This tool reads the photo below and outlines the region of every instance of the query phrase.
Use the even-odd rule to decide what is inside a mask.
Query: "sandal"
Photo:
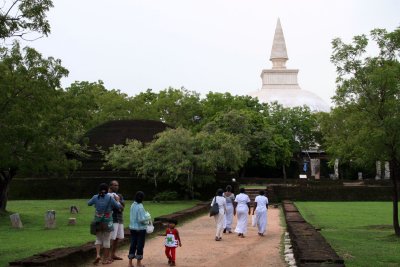
[[[115,260],[123,260],[123,258],[117,256],[113,256],[112,259]]]
[[[112,263],[112,261],[108,259],[103,261],[102,262],[103,265],[110,264]]]
[[[96,257],[96,258],[93,262],[93,264],[96,264],[100,262],[101,258],[100,257]]]

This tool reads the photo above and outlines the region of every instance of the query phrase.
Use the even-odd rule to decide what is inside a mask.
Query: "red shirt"
[[[174,228],[174,229],[167,228],[166,232],[165,245],[167,247],[178,247],[178,246],[180,242],[179,233],[178,235],[178,230]]]

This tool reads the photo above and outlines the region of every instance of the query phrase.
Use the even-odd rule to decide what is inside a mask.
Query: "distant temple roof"
[[[317,112],[321,111],[325,112],[329,112],[330,110],[329,106],[318,96],[312,92],[301,89],[297,81],[298,69],[286,69],[286,62],[288,58],[284,36],[280,21],[278,18],[273,42],[270,59],[272,62],[272,69],[264,69],[261,74],[262,82],[262,89],[249,93],[248,95],[258,98],[260,102],[268,103],[277,102],[285,107],[290,107],[288,108],[307,105],[312,111]]]

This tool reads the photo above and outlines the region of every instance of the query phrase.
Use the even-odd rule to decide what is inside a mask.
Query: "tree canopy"
[[[364,35],[354,36],[352,44],[346,44],[340,39],[333,39],[333,54],[331,58],[337,69],[338,76],[337,81],[338,85],[334,99],[337,107],[329,114],[322,116],[321,125],[327,151],[332,155],[344,161],[354,161],[360,164],[377,160],[385,160],[390,162],[391,176],[393,183],[393,223],[396,234],[400,237],[400,230],[398,220],[398,192],[400,149],[400,65],[399,59],[400,53],[400,27],[392,32],[388,32],[383,29],[375,29],[370,32],[370,36]],[[368,48],[370,41],[374,42],[379,50],[377,55],[371,57]]]
[[[4,0],[0,9],[0,38],[4,40],[4,39],[12,37],[19,37],[23,39],[30,40],[36,39],[43,35],[47,36],[50,32],[50,25],[47,19],[46,12],[53,7],[52,0]]]
[[[65,96],[60,84],[60,79],[69,73],[61,64],[61,61],[53,58],[43,58],[41,54],[31,48],[21,49],[18,43],[14,43],[13,48],[2,48],[0,60],[0,92],[0,144],[0,177],[1,191],[0,202],[1,210],[5,209],[6,201],[5,197],[10,181],[17,172],[29,174],[46,173],[58,173],[73,166],[76,162],[67,160],[66,152],[78,152],[79,148],[75,139],[83,133],[78,131],[81,127],[77,127],[76,120],[69,112],[70,107],[65,105]]]

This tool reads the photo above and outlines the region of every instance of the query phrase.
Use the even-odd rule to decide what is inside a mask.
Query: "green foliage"
[[[178,196],[177,192],[175,191],[165,191],[156,194],[153,199],[153,202],[168,201],[170,201],[177,200]]]
[[[52,0],[4,0],[0,9],[0,38],[3,39],[11,37],[19,37],[26,39],[26,35],[29,37],[32,32],[39,33],[47,36],[50,32],[50,26],[45,14],[53,5]]]
[[[127,140],[126,145],[115,145],[109,149],[109,153],[105,153],[105,159],[108,163],[108,165],[112,166],[117,170],[135,170],[139,171],[141,166],[143,165],[143,158],[144,156],[143,145],[140,141],[134,140]]]
[[[60,79],[69,73],[61,64],[61,60],[50,57],[46,59],[34,49],[27,47],[22,50],[17,42],[10,48],[2,48],[0,59],[0,76],[2,81],[0,85],[0,137],[0,189],[0,210],[5,210],[7,199],[7,193],[11,179],[17,174],[32,175],[43,174],[56,176],[65,174],[68,170],[75,169],[79,163],[75,160],[71,160],[68,155],[75,154],[82,154],[82,148],[77,142],[84,131],[83,123],[88,118],[80,111],[86,107],[79,106],[79,102],[73,100],[60,88]]]
[[[400,249],[400,242],[392,233],[391,217],[392,209],[390,202],[295,202],[296,205],[305,219],[314,226],[322,229],[321,233],[340,256],[344,258],[346,266],[352,267],[361,266],[375,266],[380,267],[393,266],[397,266],[400,261],[400,256],[398,252]]]
[[[159,133],[155,141],[149,144],[148,151],[151,157],[157,160],[163,173],[168,177],[170,182],[177,181],[180,176],[188,176],[192,172],[195,159],[194,154],[194,141],[193,137],[189,131],[183,128],[178,128],[176,129],[172,129]]]
[[[86,119],[84,122],[84,127],[86,131],[94,127],[111,120],[128,119],[134,118],[132,114],[131,115],[130,99],[126,94],[114,89],[110,90],[106,89],[102,81],[92,83],[88,82],[76,82],[71,84],[66,90],[66,97],[76,105],[73,105],[80,108],[76,111],[81,117]]]
[[[398,183],[400,179],[400,66],[399,58],[400,54],[400,28],[389,33],[383,29],[376,29],[371,31],[369,38],[379,46],[379,55],[371,56],[366,52],[370,41],[366,35],[354,36],[352,44],[345,44],[338,38],[333,40],[333,53],[330,60],[335,64],[338,74],[337,83],[338,85],[334,99],[337,106],[330,114],[325,116],[321,126],[328,152],[336,158],[340,158],[342,162],[354,162],[360,166],[379,160],[389,161],[392,181],[393,181],[393,224],[396,235],[400,236],[400,229],[398,217],[398,198],[399,192]]]
[[[331,60],[336,65],[338,74],[337,82],[338,86],[334,99],[337,107],[330,115],[325,116],[322,126],[328,151],[335,156],[347,161],[353,160],[358,161],[393,160],[400,161],[400,137],[398,129],[400,128],[400,65],[399,61],[400,45],[400,28],[388,34],[384,29],[371,30],[371,39],[376,42],[380,50],[378,55],[374,57],[369,57],[366,52],[369,42],[366,35],[354,36],[352,44],[345,44],[340,39],[336,39],[332,42],[334,51]]]
[[[203,131],[196,135],[196,143],[198,146],[196,155],[197,159],[196,165],[202,173],[214,174],[218,170],[222,170],[234,172],[238,171],[245,164],[249,157],[249,153],[241,147],[239,137],[222,131],[217,131],[211,134]]]
[[[318,126],[317,115],[312,113],[309,108],[305,106],[303,107],[285,108],[276,103],[274,103],[268,106],[268,110],[270,122],[276,129],[276,132],[280,134],[285,139],[289,141],[291,151],[295,153],[312,148],[317,146]]]
[[[0,171],[6,171],[12,169],[27,173],[45,172],[50,171],[54,172],[62,171],[70,163],[64,154],[78,149],[72,141],[76,135],[76,129],[72,130],[74,126],[72,120],[67,111],[67,107],[63,105],[64,96],[60,86],[60,79],[68,74],[67,70],[61,66],[61,61],[53,58],[43,58],[38,52],[31,48],[25,48],[22,52],[17,42],[11,49],[4,49],[0,60],[0,74],[2,82],[0,86],[2,94],[0,96],[0,123],[1,127],[0,138],[2,145],[0,149]]]
[[[89,226],[90,222],[93,218],[94,208],[86,205],[88,200],[80,199],[71,199],[69,200],[49,200],[9,201],[9,209],[10,211],[19,213],[24,227],[23,229],[12,229],[9,216],[0,216],[0,266],[5,266],[9,261],[28,257],[47,250],[72,246],[78,246],[90,241],[94,241],[94,236],[89,234]],[[150,201],[145,201],[143,206],[149,211],[153,218],[172,213],[181,210],[192,207],[197,203],[190,201],[181,201],[158,204]],[[57,227],[53,230],[44,230],[44,215],[47,210],[55,210]],[[124,216],[125,226],[129,225],[129,209],[132,202],[127,200]],[[77,217],[77,224],[74,226],[67,226],[68,217]],[[69,209],[72,204],[79,208],[79,213],[72,216]]]
[[[117,169],[123,169],[135,171],[137,174],[153,180],[157,188],[157,179],[167,179],[171,183],[176,183],[185,186],[193,198],[194,195],[194,185],[200,186],[204,183],[209,182],[208,175],[206,180],[200,180],[194,181],[194,172],[205,174],[214,174],[216,170],[221,169],[232,171],[236,171],[245,164],[248,158],[248,153],[242,149],[239,143],[239,138],[222,132],[218,132],[213,134],[202,132],[195,134],[183,128],[170,129],[158,134],[156,139],[152,142],[143,146],[139,142],[135,141],[128,142],[125,146],[113,146],[106,155],[107,163]],[[204,176],[195,176],[199,179]]]
[[[215,119],[213,118],[219,114],[226,113],[233,110],[246,110],[258,112],[262,110],[263,108],[262,104],[258,102],[258,100],[249,96],[234,96],[229,93],[219,93],[209,92],[205,99],[201,100],[201,105],[202,115],[199,121],[201,126],[196,128],[199,130],[205,125]]]
[[[201,118],[202,108],[201,109],[199,94],[184,88],[176,89],[169,87],[168,89],[162,90],[158,93],[154,93],[150,88],[145,92],[140,93],[131,99],[130,100],[131,113],[133,118],[140,119],[146,119],[159,120],[174,127],[181,127],[190,128],[196,125],[197,119]]]

